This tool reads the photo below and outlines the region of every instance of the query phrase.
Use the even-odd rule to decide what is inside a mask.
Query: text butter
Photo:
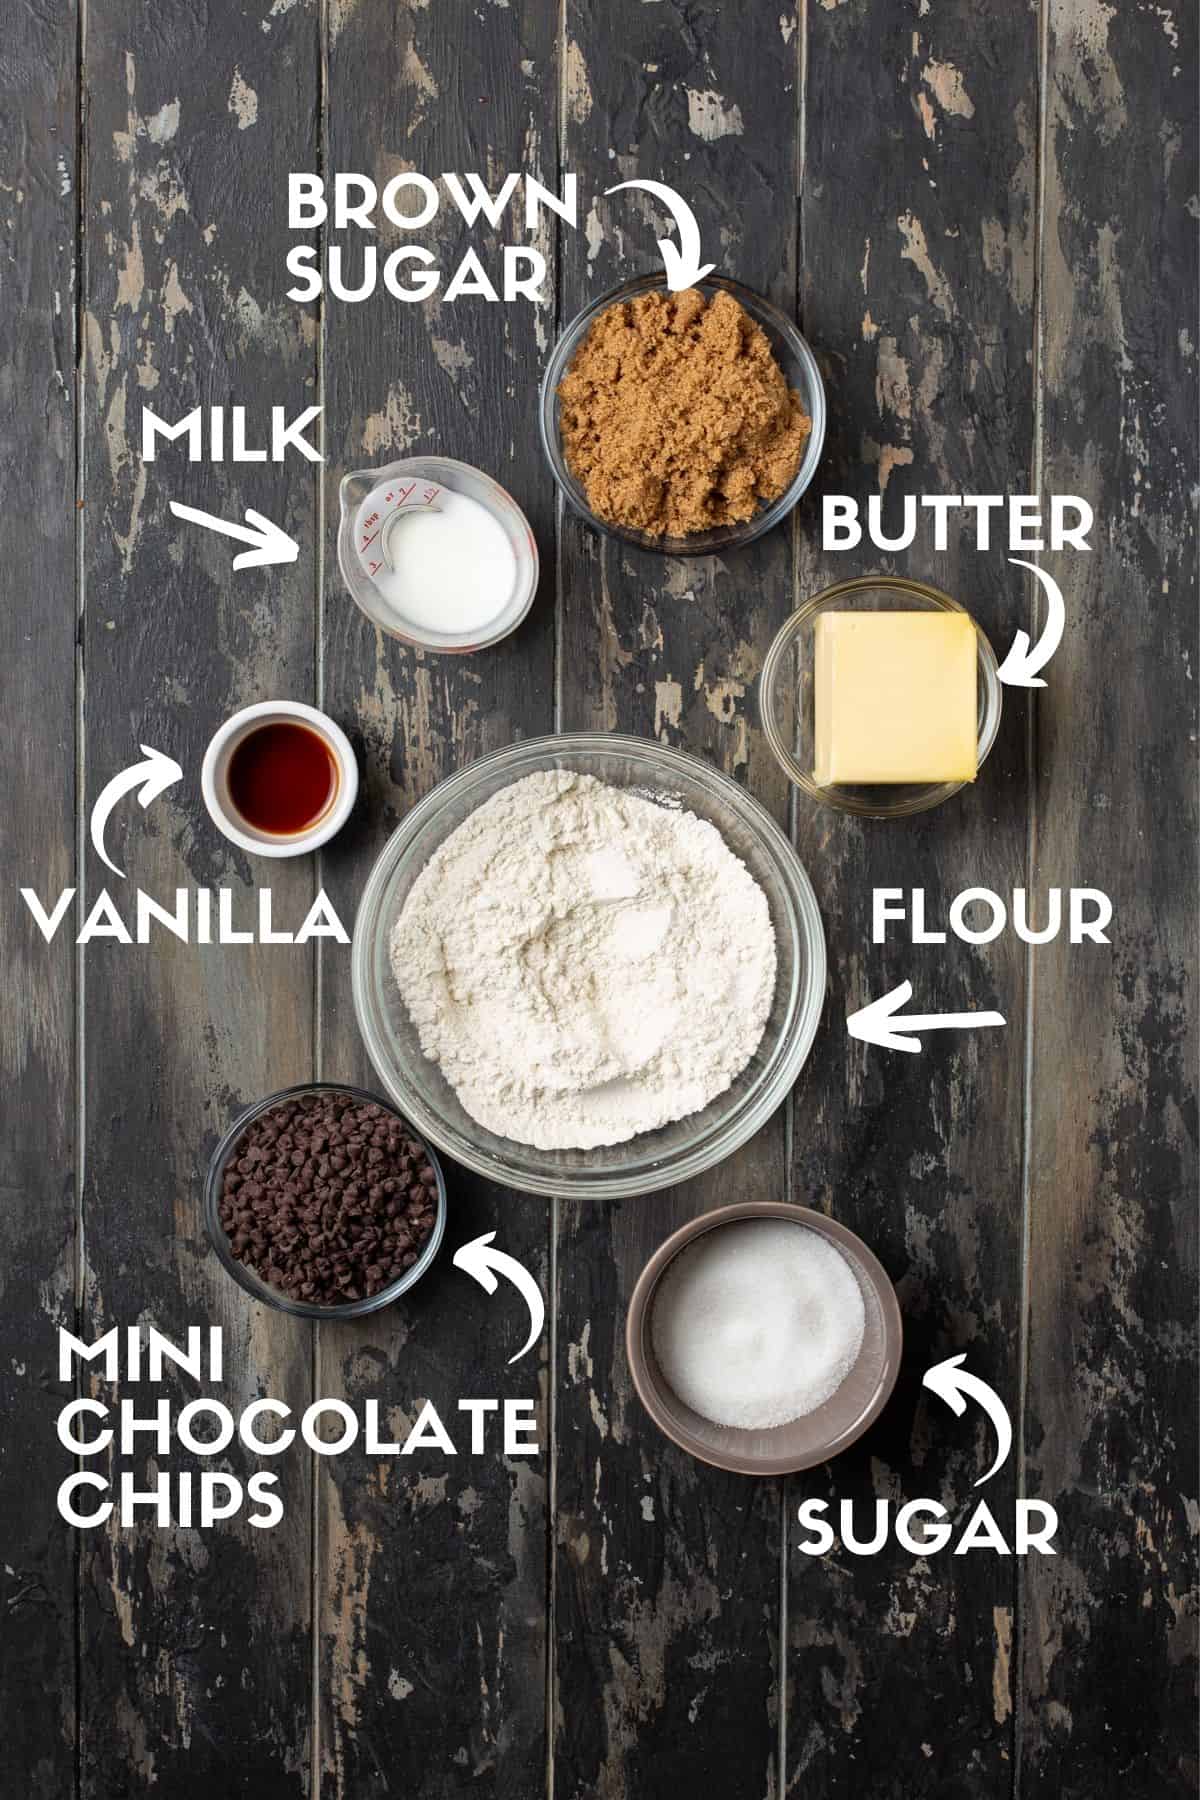
[[[839,783],[885,784],[974,780],[977,772],[977,638],[974,623],[964,614],[850,611],[822,613],[815,622],[815,779],[824,786]]]

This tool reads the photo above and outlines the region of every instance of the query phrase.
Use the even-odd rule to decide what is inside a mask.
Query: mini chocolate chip
[[[222,1180],[217,1212],[233,1255],[283,1293],[319,1305],[332,1305],[374,1294],[415,1264],[435,1225],[436,1175],[424,1146],[384,1107],[340,1092],[283,1103],[249,1123],[233,1145]]]

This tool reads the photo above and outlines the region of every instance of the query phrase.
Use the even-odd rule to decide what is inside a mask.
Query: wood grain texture
[[[398,1792],[524,1800],[544,1783],[546,1622],[545,1487],[549,1458],[544,1371],[533,1356],[506,1368],[513,1312],[503,1293],[491,1300],[450,1262],[456,1247],[489,1230],[548,1286],[547,1203],[500,1191],[448,1164],[449,1226],[441,1263],[410,1298],[375,1321],[320,1332],[320,1392],[383,1398],[398,1429],[431,1398],[455,1431],[459,1397],[537,1397],[544,1454],[536,1459],[421,1454],[383,1466],[342,1458],[321,1471],[319,1567],[321,1794],[359,1800]],[[324,609],[324,704],[358,738],[367,794],[358,825],[324,857],[324,880],[350,913],[373,861],[404,813],[443,776],[487,751],[553,727],[553,516],[551,483],[537,447],[534,374],[553,328],[554,239],[544,226],[539,244],[550,264],[546,306],[463,301],[409,306],[384,293],[357,305],[328,301],[323,322],[329,445],[327,542],[336,531],[336,481],[345,470],[381,465],[414,451],[438,453],[482,466],[515,495],[539,537],[544,579],[530,616],[514,637],[478,656],[418,655],[374,631],[353,604],[330,556]],[[475,171],[495,190],[509,171],[528,172],[556,190],[556,45],[553,18],[536,3],[459,11],[365,0],[330,13],[327,90],[328,168],[364,171],[382,184],[401,169]],[[356,1032],[345,953],[329,952],[324,965],[322,1053],[326,1073],[376,1083]],[[469,244],[497,274],[500,244],[525,241],[519,195],[502,228],[467,228],[442,187],[444,206],[421,240],[435,250],[446,283]],[[380,232],[381,257],[402,238],[386,224]],[[356,255],[353,232],[334,238]]]
[[[0,1073],[6,1102],[0,1134],[0,1283],[5,1319],[0,1365],[0,1701],[5,1720],[5,1758],[30,1800],[58,1800],[73,1789],[75,1763],[75,1539],[56,1514],[56,1489],[68,1470],[54,1432],[54,1414],[71,1392],[57,1386],[57,1326],[75,1324],[75,1077],[74,950],[67,936],[47,945],[19,896],[18,885],[32,884],[48,906],[75,877],[75,280],[77,70],[75,8],[64,6],[44,15],[24,8],[5,23],[0,123],[0,540],[5,577],[0,682],[6,730],[5,881],[0,889],[0,972],[5,1000],[0,1031]]]
[[[1020,1639],[1022,1796],[1184,1796],[1195,1792],[1197,1441],[1196,1346],[1196,653],[1195,468],[1195,207],[1197,47],[1195,14],[1055,2],[1050,9],[1044,247],[1044,487],[1091,497],[1097,517],[1093,555],[1060,560],[1069,627],[1039,708],[1034,873],[1038,885],[1084,879],[1106,889],[1114,902],[1113,950],[1101,959],[1056,943],[1037,959],[1030,1187],[1030,1322],[1025,1487],[1058,1507],[1061,1555],[1028,1562]]]
[[[798,800],[796,839],[831,930],[831,990],[826,1025],[796,1096],[794,1197],[832,1212],[872,1245],[898,1286],[907,1338],[900,1382],[882,1421],[844,1457],[789,1484],[790,1510],[806,1495],[856,1503],[859,1535],[870,1536],[875,1504],[932,1496],[964,1524],[990,1456],[982,1416],[957,1420],[919,1385],[927,1367],[962,1350],[972,1369],[1014,1403],[1020,1389],[1022,1282],[1021,1136],[1025,985],[1024,951],[1009,933],[986,946],[914,946],[903,928],[872,944],[872,889],[924,887],[930,925],[943,927],[950,899],[972,885],[1008,893],[1023,880],[1027,786],[1023,698],[1008,690],[1000,738],[976,785],[912,822],[855,822]],[[922,10],[851,0],[808,10],[805,164],[801,199],[804,324],[826,359],[834,423],[821,485],[827,491],[883,496],[885,530],[896,533],[904,495],[1029,492],[1032,478],[1037,19],[1032,6],[986,9],[961,1]],[[795,1536],[789,1595],[788,1792],[807,1797],[1007,1794],[1013,1769],[1014,1701],[1009,1655],[1016,1597],[1012,1562],[990,1555],[913,1557],[893,1541],[869,1559],[839,1549],[821,1561],[800,1554]],[[801,554],[800,593],[878,568],[929,581],[967,603],[1001,655],[1029,606],[1022,575],[954,525],[941,553],[925,519],[911,548],[888,557],[866,545],[851,554]],[[1002,1032],[930,1035],[920,1056],[896,1055],[846,1039],[846,1014],[909,978],[921,1013],[997,1007],[1009,1021]],[[1011,1464],[983,1490],[999,1518],[1010,1518],[1016,1476]]]
[[[0,631],[7,716],[9,890],[0,893],[7,1115],[1,1136],[0,1679],[6,1766],[33,1800],[250,1795],[266,1800],[658,1800],[689,1784],[724,1800],[1173,1800],[1196,1791],[1196,1167],[1195,16],[1148,0],[832,0],[742,8],[712,0],[496,0],[468,8],[410,0],[258,0],[246,7],[89,0],[82,28],[70,7],[15,10],[0,59],[0,522],[8,581]],[[823,1027],[788,1109],[708,1179],[622,1205],[546,1205],[449,1168],[451,1221],[442,1263],[406,1304],[351,1328],[312,1330],[241,1300],[204,1245],[199,1202],[209,1150],[240,1103],[316,1072],[377,1087],[354,1025],[348,949],[44,944],[15,890],[70,885],[90,802],[144,741],[180,759],[187,781],[144,813],[128,799],[108,828],[122,881],[85,853],[80,901],[229,886],[239,924],[264,879],[289,924],[325,885],[348,924],[374,856],[414,802],[462,763],[522,736],[581,727],[660,737],[726,769],[790,826],[823,908],[832,969]],[[756,680],[770,637],[799,597],[873,566],[929,579],[965,600],[1001,651],[1037,614],[1036,585],[953,530],[946,551],[821,553],[817,493],[786,529],[728,558],[657,559],[597,538],[556,505],[536,439],[535,380],[559,328],[607,286],[654,266],[666,221],[652,201],[602,191],[631,175],[670,181],[696,209],[708,259],[797,315],[828,380],[831,431],[817,490],[882,495],[890,529],[905,494],[1079,492],[1096,506],[1093,553],[1042,558],[1067,592],[1068,631],[1035,704],[1009,690],[1000,740],[976,787],[909,825],[855,824],[790,794],[758,728]],[[824,1471],[757,1485],[694,1465],[656,1434],[632,1392],[622,1343],[626,1302],[645,1259],[677,1223],[726,1199],[781,1195],[831,1211],[869,1240],[899,1284],[908,1344],[896,1397],[864,1443]],[[394,1435],[431,1399],[538,1394],[541,1457],[281,1458],[282,1526],[69,1531],[57,1521],[55,1325],[77,1320],[81,1326],[222,1324],[228,1400],[379,1397]],[[581,229],[541,230],[553,302],[288,301],[287,171],[393,173],[578,174]],[[333,556],[339,475],[420,449],[479,463],[513,491],[539,537],[543,588],[522,631],[482,657],[421,657],[374,633],[347,597]],[[267,866],[233,852],[206,822],[197,777],[209,733],[237,705],[272,694],[322,702],[356,742],[364,783],[353,823],[317,860]],[[1010,1403],[1019,1439],[985,1494],[1004,1527],[1021,1493],[1059,1508],[1056,1558],[802,1556],[795,1514],[806,1495],[872,1504],[931,1494],[965,1520],[992,1439],[921,1392],[923,1371],[957,1349]],[[933,923],[960,888],[1071,885],[1106,887],[1116,906],[1112,947],[871,943],[871,889],[922,886]],[[243,404],[259,433],[272,405],[324,404],[326,467],[188,463],[182,444],[140,462],[141,405],[170,418],[215,402]],[[846,1043],[845,1013],[907,977],[922,1009],[999,1006],[1005,1032],[931,1038],[918,1058]],[[453,1248],[490,1229],[540,1278],[553,1310],[542,1355],[508,1369],[515,1311],[451,1267]],[[257,506],[302,544],[291,568],[232,574],[233,546],[170,517],[172,497],[232,519]],[[517,203],[503,229],[467,228],[450,206],[421,234],[447,275],[470,243],[493,270],[501,242],[524,241]],[[78,605],[83,783],[75,792]],[[193,1397],[187,1380],[119,1395]]]
[[[760,1800],[778,1790],[780,1488],[700,1468],[662,1439],[632,1394],[623,1343],[624,1309],[646,1257],[679,1222],[724,1200],[786,1192],[784,1111],[715,1174],[680,1189],[602,1208],[559,1204],[554,1716],[555,1797],[663,1795],[700,1780],[729,1800]],[[654,269],[667,220],[636,193],[597,199],[613,182],[644,175],[676,185],[697,212],[708,261],[793,310],[796,227],[791,197],[797,145],[797,67],[794,18],[769,9],[569,4],[565,14],[563,145],[566,164],[579,172],[586,230],[563,241],[562,321],[625,276]],[[770,639],[792,605],[792,553],[786,531],[729,558],[663,559],[599,538],[566,512],[560,526],[561,728],[619,729],[681,745],[723,768],[785,817],[785,787],[758,730],[750,692]]]
[[[108,847],[128,879],[107,878],[122,908],[136,886],[169,903],[178,885],[228,886],[241,923],[264,869],[227,845],[205,818],[197,779],[208,736],[235,707],[262,696],[310,697],[313,685],[312,555],[315,483],[309,466],[188,462],[181,442],[146,466],[139,456],[142,402],[172,420],[196,404],[240,402],[259,443],[273,402],[294,408],[315,375],[314,335],[284,295],[286,238],[278,171],[312,160],[316,70],[313,13],[302,6],[266,21],[227,13],[218,35],[193,8],[173,0],[152,9],[106,0],[89,8],[84,413],[85,806],[145,742],[179,759],[187,780],[144,814],[129,800],[112,819]],[[169,937],[144,950],[98,940],[84,952],[86,1329],[149,1322],[176,1338],[190,1322],[225,1328],[225,1402],[235,1408],[266,1392],[297,1408],[309,1399],[309,1329],[245,1301],[209,1253],[200,1217],[204,1171],[214,1143],[240,1104],[311,1073],[313,951],[186,946]],[[293,1800],[306,1790],[309,1660],[310,1472],[305,1458],[279,1465],[286,1517],[273,1531],[251,1529],[245,1514],[209,1531],[111,1524],[82,1536],[81,1776],[83,1796],[243,1793]],[[171,518],[167,499],[179,497],[229,520],[256,506],[298,537],[304,554],[292,568],[231,573],[231,544]],[[270,866],[276,920],[300,924],[311,900],[313,870],[303,862]],[[129,1465],[147,1486],[153,1465],[145,1437]],[[222,1464],[243,1476],[256,1462],[234,1450]],[[163,1387],[177,1401],[198,1391],[184,1377]],[[90,901],[105,872],[90,858],[85,886]],[[156,1389],[117,1386],[149,1406]]]

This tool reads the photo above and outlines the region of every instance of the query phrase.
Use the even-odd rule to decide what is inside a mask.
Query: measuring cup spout
[[[378,478],[378,471],[352,471],[343,475],[339,484],[339,503],[344,514],[362,498]]]

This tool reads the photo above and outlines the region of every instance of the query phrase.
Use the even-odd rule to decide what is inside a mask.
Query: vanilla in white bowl
[[[309,704],[289,701],[267,701],[245,707],[224,722],[210,740],[201,769],[202,796],[211,819],[226,838],[245,851],[273,859],[305,854],[330,840],[348,820],[358,792],[358,768],[352,745],[336,722]],[[328,771],[323,793],[314,792],[310,806],[296,805],[301,796],[284,788],[309,779],[296,762],[296,753],[264,757],[254,779],[239,778],[239,763],[272,733],[314,740],[307,749],[310,759],[318,753],[327,760]],[[272,806],[270,783],[281,787]]]

